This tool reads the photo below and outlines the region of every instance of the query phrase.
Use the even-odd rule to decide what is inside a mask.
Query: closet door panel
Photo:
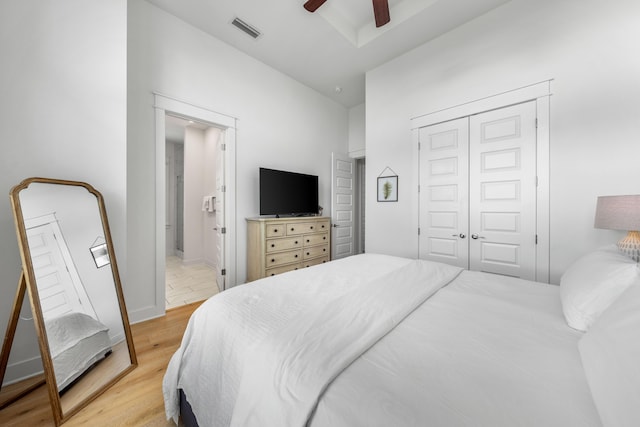
[[[419,131],[420,153],[419,165],[420,171],[420,215],[419,257],[468,268],[468,203],[469,137],[468,118],[463,118],[422,128]]]
[[[470,212],[469,269],[478,270],[535,280],[536,190],[536,106],[534,101],[471,116],[469,124],[470,128],[469,198]]]

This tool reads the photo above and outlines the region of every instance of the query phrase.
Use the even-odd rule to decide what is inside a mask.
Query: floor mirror
[[[126,309],[103,197],[97,190],[87,183],[43,178],[28,178],[13,188],[10,194],[22,263],[22,271],[0,357],[0,385],[4,378],[25,295],[29,298],[44,371],[44,375],[25,382],[25,386],[6,402],[1,404],[6,406],[45,382],[49,396],[56,426],[63,423],[137,366],[137,361]]]

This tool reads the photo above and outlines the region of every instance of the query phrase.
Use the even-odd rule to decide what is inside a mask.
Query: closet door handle
[[[466,235],[463,233],[459,233],[461,234],[452,234],[453,237],[458,237],[462,239],[466,238]]]
[[[472,239],[476,240],[479,239],[485,239],[485,237],[483,236],[479,236],[479,235],[474,233],[474,234],[471,235]]]

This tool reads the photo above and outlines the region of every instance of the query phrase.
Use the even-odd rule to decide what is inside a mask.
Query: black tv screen
[[[318,210],[318,176],[285,171],[264,168],[260,168],[259,175],[260,215],[298,215],[317,214]]]

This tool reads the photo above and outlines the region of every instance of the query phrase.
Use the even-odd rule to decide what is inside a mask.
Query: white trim
[[[417,116],[410,119],[410,129],[416,129],[427,126],[496,109],[524,102],[551,95],[551,84],[552,80],[545,81],[491,96],[468,102],[422,115]]]
[[[223,130],[226,145],[225,156],[225,183],[226,187],[225,216],[227,232],[225,242],[226,283],[228,288],[236,285],[237,271],[236,240],[237,236],[236,221],[236,127],[237,119],[228,115],[212,111],[202,107],[154,92],[155,121],[156,167],[156,222],[155,226],[156,234],[156,289],[155,308],[147,307],[141,310],[139,314],[145,313],[149,319],[164,314],[166,289],[165,277],[166,259],[166,218],[165,205],[166,201],[165,186],[165,114],[170,113],[204,122]]]
[[[160,109],[189,117],[196,118],[202,121],[206,121],[214,126],[224,128],[235,128],[236,124],[236,118],[201,107],[160,93],[154,92],[154,106],[156,109]]]
[[[366,157],[366,154],[365,149],[362,149],[358,150],[352,151],[348,153],[348,157],[356,159],[362,158]]]
[[[538,122],[537,131],[537,175],[538,179],[537,198],[537,233],[538,239],[536,251],[536,280],[545,283],[550,283],[550,96],[537,98],[537,118]]]
[[[551,79],[542,82],[509,91],[418,116],[410,119],[410,127],[412,134],[412,153],[417,160],[414,178],[419,186],[419,173],[420,169],[418,148],[419,136],[419,128],[477,114],[520,103],[535,100],[538,124],[536,139],[536,172],[538,179],[538,184],[536,198],[536,230],[538,241],[536,248],[536,281],[549,283],[550,279],[550,116]],[[420,213],[419,208],[412,219],[417,231]]]

